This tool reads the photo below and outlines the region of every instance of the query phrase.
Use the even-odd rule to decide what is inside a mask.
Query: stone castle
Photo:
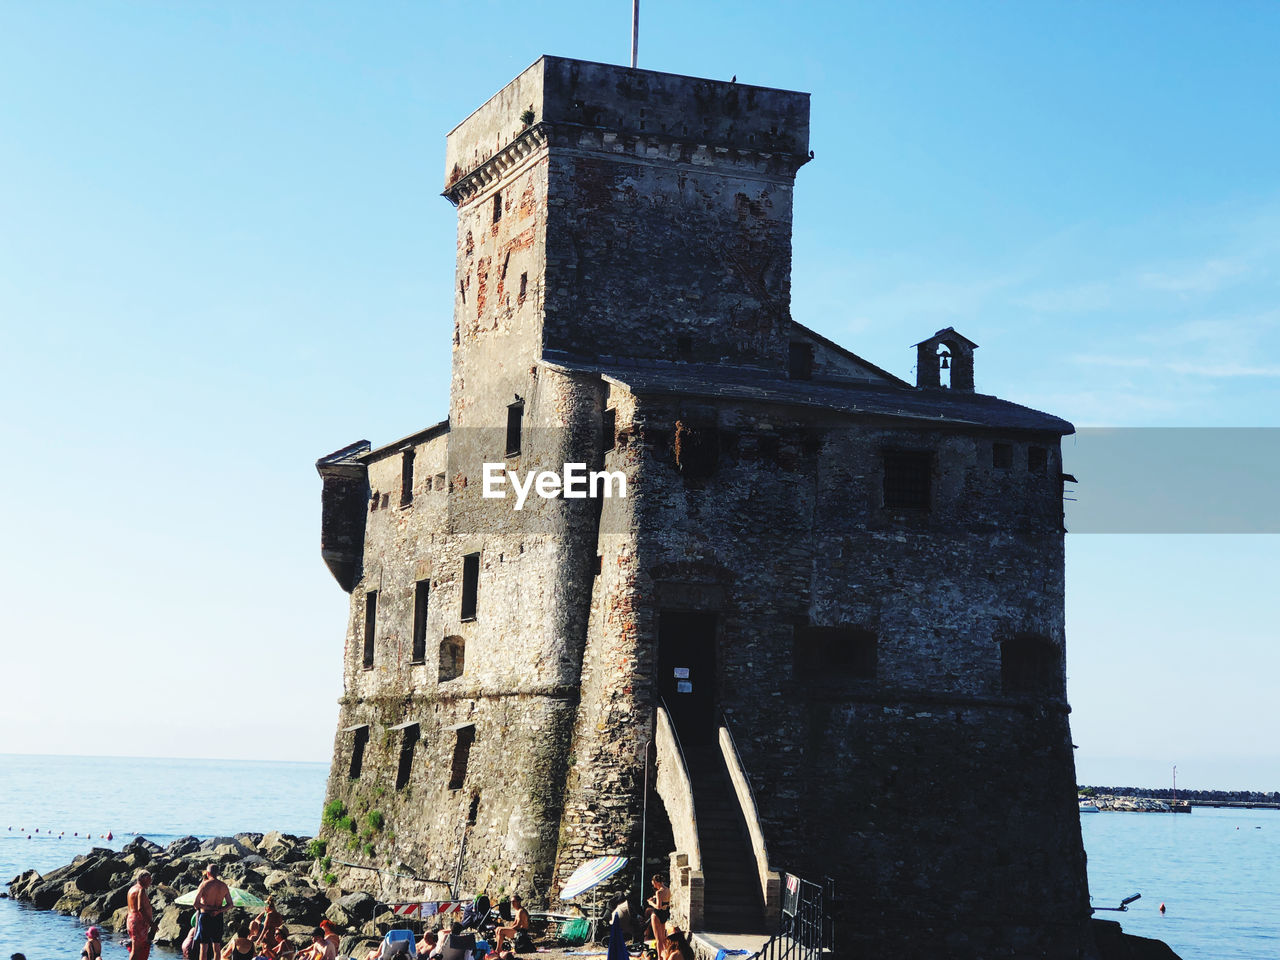
[[[1093,949],[1065,688],[1061,438],[1069,422],[974,390],[974,343],[948,327],[916,345],[916,383],[907,383],[792,319],[790,308],[792,194],[797,172],[808,160],[809,95],[544,56],[447,135],[444,194],[459,213],[448,419],[378,449],[363,441],[323,458],[322,557],[351,600],[340,715],[326,800],[353,818],[324,828],[334,860],[378,869],[385,894],[424,899],[505,890],[557,907],[559,886],[584,860],[611,853],[634,858],[611,889],[636,889],[640,870],[670,867],[677,915],[695,929],[770,929],[778,914],[782,873],[836,880],[842,948],[868,956],[1090,956]],[[568,465],[607,474],[584,496],[550,482],[516,508],[511,479]]]

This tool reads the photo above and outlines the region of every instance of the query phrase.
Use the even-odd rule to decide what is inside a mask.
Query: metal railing
[[[831,909],[834,902],[834,880],[825,877],[820,885],[786,873],[783,889],[780,931],[762,946],[757,955],[761,960],[815,960],[834,950],[834,924],[831,917]]]

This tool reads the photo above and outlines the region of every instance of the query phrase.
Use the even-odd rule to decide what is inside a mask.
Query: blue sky
[[[347,603],[318,558],[318,456],[361,437],[382,443],[439,419],[446,412],[455,214],[440,196],[444,134],[542,52],[620,63],[628,54],[629,3],[11,3],[0,3],[0,320],[3,327],[0,436],[9,466],[0,475],[5,670],[0,675],[0,749],[37,752],[327,759],[331,740]],[[646,3],[642,12],[642,67],[811,91],[814,160],[798,175],[793,315],[897,374],[911,376],[913,342],[950,323],[978,342],[978,387],[1094,427],[1280,427],[1280,122],[1279,7],[1272,4],[936,3],[858,4]],[[1068,538],[1068,670],[1080,780],[1164,784],[1174,763],[1185,786],[1280,788],[1280,751],[1274,714],[1277,536],[1073,535]]]

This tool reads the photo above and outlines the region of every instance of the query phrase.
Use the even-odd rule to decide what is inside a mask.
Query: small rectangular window
[[[527,293],[527,281],[528,277],[527,272],[521,272],[518,298],[522,303],[525,298]]]
[[[463,557],[463,571],[461,609],[461,621],[471,621],[476,619],[477,615],[478,584],[480,568],[480,553],[473,553]]]
[[[992,445],[992,464],[995,469],[1010,469],[1013,464],[1013,450],[1011,444],[997,442]]]
[[[608,451],[614,449],[616,441],[616,408],[609,408],[604,411],[602,425],[602,451]]]
[[[517,456],[521,453],[522,441],[522,424],[524,409],[524,401],[519,401],[508,406],[507,412],[505,455],[509,457]]]
[[[445,489],[446,481],[445,473],[435,474],[433,488],[436,491],[442,491]]]
[[[371,591],[366,594],[363,653],[362,664],[364,669],[371,669],[374,664],[378,595],[377,591]]]
[[[430,580],[422,580],[415,583],[414,619],[413,627],[411,664],[425,664],[427,617],[428,613],[430,586]]]
[[[409,783],[415,751],[420,735],[419,724],[411,724],[403,729],[403,735],[395,786],[395,790],[401,790]]]
[[[354,780],[359,778],[361,774],[364,756],[369,737],[369,727],[365,725],[354,730],[351,760],[349,770],[349,778]]]
[[[812,380],[813,361],[814,357],[812,344],[802,342],[791,342],[789,346],[789,378],[796,380]]]
[[[456,739],[454,752],[451,765],[451,774],[448,789],[457,790],[462,788],[465,782],[470,752],[475,739],[475,725],[469,725],[459,728],[456,732]]]
[[[498,223],[502,217],[503,212],[501,192],[494,193],[492,205],[492,223]]]
[[[930,505],[932,459],[930,454],[913,452],[886,452],[883,456],[883,494],[885,507],[900,509],[928,509]]]
[[[1048,457],[1048,452],[1045,447],[1032,445],[1028,449],[1028,468],[1029,472],[1042,475],[1046,473]]]
[[[411,503],[413,499],[413,477],[415,451],[411,449],[402,452],[402,469],[400,503],[402,507]]]

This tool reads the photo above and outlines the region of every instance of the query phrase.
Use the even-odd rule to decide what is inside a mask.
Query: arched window
[[[1037,694],[1053,696],[1061,695],[1062,675],[1058,648],[1045,637],[1032,634],[1020,634],[1001,642],[1001,677],[1003,693],[1007,695],[1022,695]]]
[[[459,636],[448,636],[441,642],[439,650],[439,669],[438,678],[439,682],[449,681],[461,676],[464,670],[465,652],[465,640]]]

